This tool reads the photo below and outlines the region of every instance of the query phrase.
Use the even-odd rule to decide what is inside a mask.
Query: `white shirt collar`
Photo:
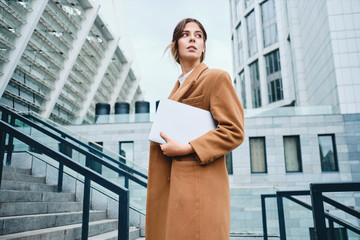
[[[180,84],[181,85],[184,81],[190,74],[195,68],[193,68],[193,69],[184,75],[182,76],[181,74],[178,78],[178,80]]]

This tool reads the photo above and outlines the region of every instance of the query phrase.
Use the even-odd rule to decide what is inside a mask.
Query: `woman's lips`
[[[196,47],[191,45],[192,46],[187,47],[187,49],[192,49],[197,50],[197,48]]]

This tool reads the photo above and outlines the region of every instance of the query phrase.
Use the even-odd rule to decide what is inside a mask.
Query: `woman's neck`
[[[188,62],[182,63],[180,64],[182,71],[182,75],[184,75],[199,65],[201,63],[198,61],[194,62]]]

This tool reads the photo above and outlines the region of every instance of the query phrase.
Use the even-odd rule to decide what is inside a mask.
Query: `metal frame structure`
[[[336,223],[360,235],[360,226],[355,226],[324,211],[324,202],[325,202],[359,219],[360,219],[360,213],[334,200],[322,195],[323,192],[349,192],[360,191],[360,183],[356,182],[352,182],[350,183],[314,183],[310,184],[310,191],[277,191],[276,194],[261,194],[261,201],[263,229],[264,240],[268,240],[266,216],[266,204],[265,202],[266,198],[276,198],[277,202],[278,213],[279,231],[281,240],[286,240],[286,233],[284,212],[283,203],[283,198],[286,198],[295,203],[311,211],[312,211],[315,233],[318,240],[335,240],[334,223]],[[294,196],[311,196],[312,206],[295,198]],[[327,236],[326,225],[325,219],[328,219],[330,231],[330,236]]]
[[[90,186],[91,180],[118,195],[119,199],[118,239],[129,239],[129,189],[120,186],[111,182],[96,172],[90,169],[90,160],[94,160],[121,175],[139,184],[144,187],[148,187],[146,181],[141,179],[135,175],[147,178],[144,174],[132,169],[119,161],[115,160],[99,151],[87,145],[87,151],[80,147],[69,141],[70,140],[78,141],[65,133],[62,132],[54,127],[43,122],[38,124],[20,115],[5,107],[0,105],[1,118],[0,123],[0,187],[2,178],[5,150],[7,154],[6,164],[10,165],[13,148],[13,139],[15,138],[46,155],[59,162],[58,180],[57,191],[62,192],[63,170],[64,165],[85,177],[84,186],[83,211],[82,232],[82,239],[88,239],[89,218],[90,200]],[[56,151],[41,143],[32,137],[17,130],[15,126],[16,119],[40,131],[52,139],[57,140],[60,144],[60,152]],[[84,167],[64,154],[65,146],[77,151],[86,157],[86,162]],[[119,168],[103,160],[99,155],[117,163]],[[51,129],[50,131],[39,125],[43,124]],[[60,136],[54,134],[54,129]],[[6,145],[6,135],[8,135],[8,140]],[[79,144],[84,145],[79,140]]]

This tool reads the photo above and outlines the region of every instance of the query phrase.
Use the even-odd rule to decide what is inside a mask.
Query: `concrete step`
[[[45,183],[45,177],[40,177],[23,174],[13,173],[7,172],[3,172],[2,179],[5,180],[22,182],[37,183]]]
[[[88,240],[117,240],[118,238],[118,231],[117,229],[110,232],[106,232],[98,235],[93,236],[88,238]],[[129,233],[129,240],[135,240],[139,238],[140,236],[140,230],[137,228],[130,228]]]
[[[82,222],[82,212],[71,212],[67,213],[54,213],[44,214],[26,215],[20,216],[0,217],[0,226],[3,226],[0,229],[0,235],[2,235],[14,233],[34,230],[39,229],[49,228],[74,224]],[[106,218],[106,211],[101,211],[95,210],[90,212],[90,221],[96,221],[101,220]]]
[[[67,225],[66,226],[54,227],[23,232],[11,234],[4,235],[0,235],[0,240],[9,240],[16,239],[27,240],[50,239],[80,239],[81,235],[82,223]],[[92,236],[101,232],[109,232],[114,231],[117,227],[118,222],[117,219],[103,219],[105,220],[94,221],[89,223],[89,236]]]
[[[82,211],[83,206],[82,202],[8,202],[6,203],[0,203],[0,217],[9,216],[15,216],[24,215],[37,214],[54,213],[67,212],[71,212]]]
[[[0,190],[0,202],[74,202],[75,200],[75,194],[73,193],[67,193],[47,192],[25,191],[11,190]]]
[[[32,191],[52,192],[55,192],[56,188],[56,185],[48,185],[41,183],[21,182],[16,181],[2,180],[1,185],[1,189],[4,190],[13,190]]]
[[[3,171],[5,172],[14,173],[23,174],[30,175],[31,173],[31,169],[22,168],[18,168],[10,166],[4,165],[3,167]]]

